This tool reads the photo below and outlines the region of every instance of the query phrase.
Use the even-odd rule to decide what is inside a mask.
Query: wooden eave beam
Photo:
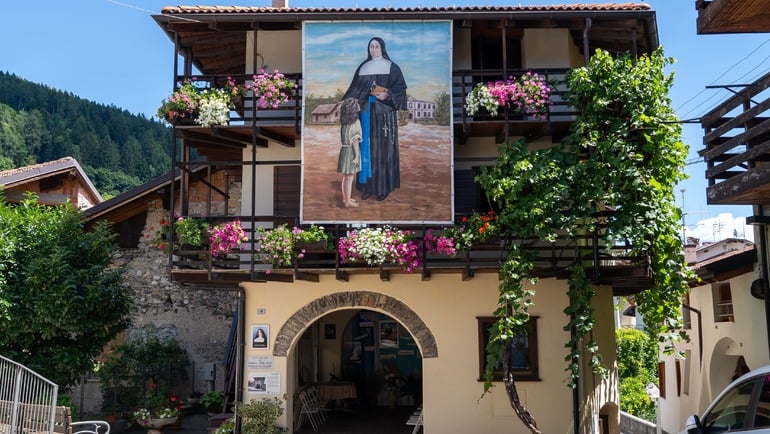
[[[225,127],[214,127],[212,133],[213,136],[219,138],[242,145],[242,147],[251,146],[252,144],[252,139],[256,139],[256,145],[260,147],[268,147],[268,141],[262,138],[258,137],[253,138],[251,137],[245,137],[242,135],[229,130]]]
[[[252,143],[232,139],[222,136],[216,136],[213,134],[207,134],[183,129],[181,137],[185,140],[194,143],[205,145],[212,145],[242,149],[246,146],[250,145]],[[263,139],[257,138],[256,144],[260,147],[267,147],[268,145],[267,141]]]
[[[295,148],[295,142],[294,138],[281,134],[275,133],[264,128],[258,127],[256,133],[257,135],[280,144],[287,147]]]

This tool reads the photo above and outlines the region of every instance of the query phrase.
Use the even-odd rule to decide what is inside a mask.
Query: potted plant
[[[493,116],[497,116],[499,108],[508,108],[518,113],[531,114],[538,116],[545,114],[550,103],[551,89],[544,77],[532,72],[528,72],[517,78],[511,77],[507,80],[478,84],[466,97],[465,106],[468,115],[474,116],[482,107]]]
[[[220,391],[211,391],[204,393],[201,397],[201,403],[208,413],[212,414],[221,413],[223,409],[224,397],[224,393]]]
[[[315,226],[304,229],[296,227],[290,228],[285,224],[272,229],[258,228],[255,232],[256,248],[256,259],[266,263],[270,263],[277,267],[292,267],[296,260],[303,258],[310,244],[321,243],[326,247],[328,243],[328,236],[323,227]]]
[[[145,395],[141,407],[133,412],[134,419],[137,424],[147,429],[149,434],[159,434],[163,428],[180,422],[182,402],[176,398],[173,394],[167,394],[156,390],[152,390]]]
[[[209,244],[212,257],[225,256],[244,242],[248,240],[247,236],[240,221],[236,220],[209,228]]]
[[[263,108],[278,108],[279,104],[286,102],[293,93],[295,85],[293,81],[288,79],[276,68],[271,74],[262,69],[259,74],[253,75],[251,83],[245,86],[246,91],[252,91],[258,107]]]
[[[170,123],[174,123],[183,119],[192,119],[198,108],[200,96],[200,89],[188,80],[183,83],[167,98],[163,100],[157,112],[157,117]]]

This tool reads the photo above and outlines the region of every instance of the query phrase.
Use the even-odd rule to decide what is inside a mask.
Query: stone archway
[[[281,328],[276,337],[273,353],[276,356],[287,356],[292,343],[305,328],[315,320],[327,313],[342,308],[361,308],[378,310],[388,314],[402,323],[412,335],[420,348],[423,358],[431,358],[438,357],[438,351],[434,336],[417,314],[404,303],[392,297],[379,293],[364,291],[351,291],[331,294],[314,300],[303,307],[293,314]]]

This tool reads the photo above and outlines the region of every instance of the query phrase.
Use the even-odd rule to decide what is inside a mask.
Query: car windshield
[[[730,390],[714,405],[709,413],[704,417],[703,424],[706,433],[711,434],[737,430],[744,428],[744,421],[749,405],[753,389],[757,379],[753,378],[734,387]]]

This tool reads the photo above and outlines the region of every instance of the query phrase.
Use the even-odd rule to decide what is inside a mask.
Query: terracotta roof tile
[[[282,8],[247,6],[172,6],[162,7],[161,14],[218,14],[279,13],[356,12],[374,12],[378,11],[397,12],[485,12],[572,11],[641,11],[650,10],[650,6],[645,3],[585,3],[576,4],[533,6],[467,6],[395,8]]]

